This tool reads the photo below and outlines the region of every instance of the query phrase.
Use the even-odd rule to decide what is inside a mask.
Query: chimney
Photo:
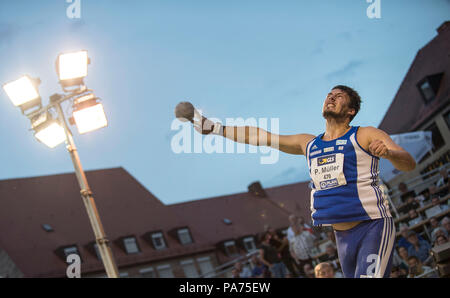
[[[437,30],[438,34],[441,34],[450,29],[450,21],[447,21],[445,22],[438,27]]]
[[[259,181],[258,181],[249,185],[248,188],[249,193],[250,193],[258,197],[266,197],[266,194]]]

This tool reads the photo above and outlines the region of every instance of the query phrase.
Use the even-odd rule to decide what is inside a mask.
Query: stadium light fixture
[[[60,54],[57,59],[56,64],[57,73],[61,84],[63,87],[67,87],[79,85],[83,85],[83,78],[87,76],[87,67],[90,62],[86,49],[81,51]]]
[[[35,135],[36,139],[51,148],[53,148],[64,142],[66,138],[65,132],[63,126],[56,120],[54,120],[48,112],[40,114],[32,119],[32,129],[35,130]]]
[[[41,99],[37,87],[41,81],[38,79],[34,79],[27,75],[25,75],[14,81],[4,84],[3,87],[4,90],[14,105],[20,107],[24,111],[32,107],[41,105]]]
[[[107,126],[107,121],[103,106],[97,99],[93,93],[89,94],[79,98],[74,101],[73,109],[73,119],[77,127],[80,134],[83,134]]]

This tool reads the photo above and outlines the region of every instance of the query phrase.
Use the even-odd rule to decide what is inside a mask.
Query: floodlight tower
[[[39,79],[34,79],[27,75],[3,85],[4,90],[15,106],[19,107],[24,115],[28,117],[31,122],[31,127],[37,140],[52,148],[57,146],[65,141],[67,145],[66,147],[71,157],[80,189],[80,193],[87,212],[96,239],[96,243],[108,277],[118,278],[118,270],[98,213],[95,202],[79,157],[70,128],[67,124],[65,116],[61,106],[63,102],[68,101],[72,103],[72,115],[69,119],[69,124],[76,124],[80,134],[86,133],[107,126],[107,121],[103,107],[99,100],[94,94],[92,90],[87,89],[83,79],[87,76],[87,68],[90,61],[86,50],[60,54],[56,61],[56,69],[64,94],[55,94],[51,96],[49,104],[43,107],[41,98],[38,91]]]

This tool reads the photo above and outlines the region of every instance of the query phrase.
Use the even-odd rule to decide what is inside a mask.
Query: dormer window
[[[181,244],[184,245],[190,244],[193,242],[188,228],[177,229],[178,238]]]
[[[223,245],[224,245],[224,248],[227,255],[233,257],[231,256],[235,256],[239,255],[235,242],[236,241],[230,240],[232,241],[225,241]]]
[[[422,97],[426,104],[427,104],[435,99],[438,92],[443,74],[443,73],[427,76],[417,84],[417,86],[422,96]]]
[[[247,251],[248,252],[252,252],[252,251],[256,250],[256,246],[254,241],[254,237],[247,237],[243,239],[243,243],[245,248]]]
[[[161,232],[151,233],[151,238],[153,246],[156,250],[161,250],[166,248],[167,247],[162,233]]]
[[[123,239],[123,243],[125,250],[127,254],[135,254],[140,252],[137,242],[135,237],[126,237],[124,238]]]

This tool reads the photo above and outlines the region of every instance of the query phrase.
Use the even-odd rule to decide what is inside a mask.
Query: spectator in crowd
[[[330,264],[326,262],[322,262],[317,265],[316,266],[314,270],[316,279],[317,278],[333,278],[335,277],[334,270],[333,266]]]
[[[290,224],[287,230],[287,238],[290,243],[295,235],[295,234],[292,227],[297,225],[298,223],[299,225],[299,219],[295,214],[291,214],[288,218]]]
[[[276,278],[284,278],[287,274],[287,270],[281,259],[278,254],[277,249],[270,245],[271,234],[268,230],[262,234],[261,239],[261,244],[259,249],[260,257],[261,262],[266,265],[269,269],[271,273],[271,277]]]
[[[420,208],[420,204],[419,203],[413,195],[408,195],[406,198],[406,204],[401,207],[398,211],[402,213],[409,213],[410,210],[415,209],[413,210]]]
[[[321,258],[320,259],[321,261],[330,263],[334,267],[335,271],[340,271],[340,265],[338,256],[336,248],[332,245],[331,244],[326,247],[326,255],[325,255]]]
[[[448,237],[445,236],[445,235],[441,235],[437,237],[434,243],[435,247],[436,246],[442,245],[448,242]]]
[[[440,227],[439,227],[435,229],[434,229],[431,234],[432,242],[434,243],[437,238],[438,237],[442,235],[446,237],[448,236],[448,235],[444,228]]]
[[[405,269],[408,269],[408,257],[409,259],[408,249],[402,246],[399,246],[397,249],[399,257],[401,258],[401,262],[397,265],[400,266],[405,267]]]
[[[275,229],[269,227],[267,231],[271,234],[271,238],[270,243],[277,251],[282,261],[288,270],[288,274],[293,277],[298,277],[298,275],[295,266],[295,262],[290,253],[289,242],[287,237],[285,236],[281,236],[276,233]]]
[[[410,209],[408,213],[409,216],[408,221],[409,219],[408,224],[409,226],[413,226],[417,224],[423,220],[423,218],[419,215],[415,209]]]
[[[401,247],[405,247],[407,250],[411,245],[411,243],[407,240],[409,229],[407,225],[405,224],[401,225],[400,226],[400,232],[401,236],[397,242],[397,246]]]
[[[405,202],[407,198],[408,197],[410,196],[415,197],[416,195],[415,191],[413,190],[410,191],[405,183],[401,182],[400,184],[399,182],[398,188],[400,192],[400,197],[402,202]]]
[[[404,274],[406,278],[406,276],[408,272],[408,268],[407,261],[408,255],[407,251],[405,247],[400,246],[395,249],[392,258],[392,266],[396,268],[402,272],[397,273],[400,274]],[[401,257],[399,251],[401,250],[403,255]]]
[[[429,262],[431,258],[430,255],[431,246],[430,245],[426,240],[419,240],[416,233],[414,231],[410,231],[408,234],[408,241],[412,244],[408,249],[408,253],[409,257],[414,256],[420,259],[421,262],[425,263]]]
[[[243,278],[249,278],[253,275],[248,267],[243,265],[241,261],[237,261],[234,265],[234,267],[237,271],[238,275],[238,277]]]
[[[432,217],[429,222],[430,222],[431,229],[433,230],[441,226],[440,225],[440,224],[437,218],[436,217]]]
[[[234,266],[231,272],[232,278],[239,278],[239,272]]]
[[[408,274],[408,272],[404,270],[406,269],[401,268],[398,266],[393,265],[391,271],[390,278],[406,278]]]
[[[253,267],[252,272],[252,277],[257,278],[261,278],[265,277],[265,272],[267,271],[267,267],[261,262],[258,256],[259,255],[252,255],[251,259],[252,267]]]
[[[335,247],[336,245],[336,240],[335,235],[333,230],[328,230],[326,233],[328,240],[330,240],[334,245]]]
[[[312,266],[312,259],[313,255],[312,252],[312,248],[315,246],[314,243],[316,239],[314,235],[307,231],[305,231],[303,225],[299,224],[292,227],[295,235],[293,239],[290,243],[290,252],[297,265],[298,268],[303,268],[306,263],[310,263]]]
[[[440,197],[444,197],[445,196],[449,193],[450,185],[449,181],[450,182],[447,169],[444,168],[440,170],[440,178],[436,183],[436,187],[434,190],[434,194]]]
[[[315,234],[314,233],[312,229],[311,225],[310,225],[306,223],[304,218],[301,215],[299,218],[298,216],[299,224],[301,225],[305,228],[303,229],[311,233],[311,234]]]
[[[313,267],[310,263],[306,263],[303,267],[303,276],[307,278],[315,278],[315,272]]]
[[[449,234],[450,236],[450,218],[446,216],[441,222],[441,226],[446,230],[448,236]]]
[[[409,270],[408,278],[413,278],[421,275],[433,271],[431,267],[425,266],[422,263],[418,257],[414,256],[411,256],[408,258]],[[430,278],[434,277],[438,277],[436,273],[431,273],[425,276]]]

